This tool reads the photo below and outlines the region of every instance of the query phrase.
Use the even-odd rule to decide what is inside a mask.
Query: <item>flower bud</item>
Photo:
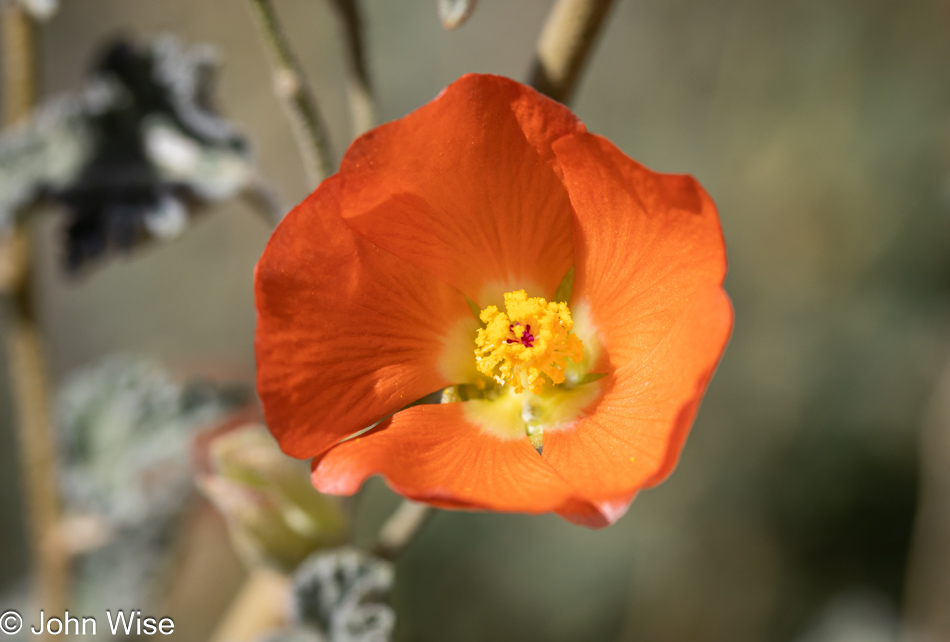
[[[346,520],[337,502],[317,492],[311,485],[307,466],[283,454],[265,427],[259,424],[248,424],[217,437],[209,446],[210,472],[201,478],[199,484],[205,494],[223,514],[228,524],[236,550],[250,564],[265,563],[290,572],[314,550],[341,543],[346,533]]]

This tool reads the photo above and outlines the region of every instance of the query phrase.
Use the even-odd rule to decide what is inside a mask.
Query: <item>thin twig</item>
[[[938,383],[926,417],[920,439],[921,487],[905,590],[904,621],[907,629],[904,633],[904,640],[950,640],[950,523],[950,363]]]
[[[369,76],[363,34],[362,16],[358,0],[328,0],[340,19],[344,43],[347,78],[347,90],[350,109],[351,124],[354,138],[375,126],[376,122],[376,110],[372,87]]]
[[[273,227],[279,224],[288,210],[277,192],[269,183],[258,177],[253,180],[239,195],[252,209],[256,213],[260,215],[266,223]]]
[[[291,581],[287,576],[262,567],[251,570],[247,578],[219,623],[211,637],[212,642],[253,642],[262,638],[265,634],[285,627],[291,619]]]
[[[421,530],[433,512],[430,506],[405,499],[396,510],[381,527],[377,542],[372,552],[376,556],[384,559],[391,560],[398,556],[403,550]]]
[[[536,56],[529,83],[539,91],[558,101],[566,104],[571,101],[582,70],[614,0],[558,0],[548,16],[536,49]]]
[[[33,109],[36,95],[35,25],[29,15],[15,3],[5,2],[0,4],[2,8],[3,30],[3,120],[5,126],[10,126],[27,117]]]
[[[0,250],[8,258],[4,273],[8,280],[2,284],[3,297],[11,313],[5,324],[5,339],[16,414],[16,428],[28,524],[32,544],[33,568],[37,581],[37,603],[49,612],[59,613],[65,608],[68,585],[68,554],[58,535],[60,506],[57,488],[58,478],[55,468],[55,449],[50,412],[49,381],[30,286],[30,238],[25,222],[18,227]],[[2,7],[3,50],[3,123],[8,126],[27,117],[35,104],[36,52],[35,26],[30,17],[14,3],[4,3]]]
[[[316,187],[321,181],[332,173],[334,164],[326,128],[314,97],[270,0],[249,0],[253,12],[257,16],[261,34],[273,60],[273,81],[275,93],[282,103],[296,131],[296,139],[312,187]]]

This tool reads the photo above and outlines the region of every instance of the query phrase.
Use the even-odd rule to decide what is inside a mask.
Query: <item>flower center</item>
[[[551,302],[539,297],[529,298],[524,290],[504,293],[505,313],[492,304],[481,311],[480,319],[486,326],[478,330],[475,352],[476,368],[484,375],[492,378],[501,385],[510,384],[516,393],[522,393],[526,388],[535,394],[540,394],[544,386],[545,378],[555,385],[563,383],[565,379],[564,369],[569,359],[578,364],[583,360],[583,343],[572,331],[573,321],[567,304]]]

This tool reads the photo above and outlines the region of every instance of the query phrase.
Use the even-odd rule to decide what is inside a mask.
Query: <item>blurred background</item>
[[[691,641],[886,641],[902,639],[902,622],[928,622],[935,640],[950,640],[950,592],[935,569],[950,569],[948,484],[950,412],[950,325],[950,5],[940,0],[616,0],[571,106],[587,126],[654,170],[692,173],[718,203],[731,264],[726,286],[737,310],[734,336],[706,397],[675,474],[660,486],[642,493],[619,523],[599,532],[573,526],[558,518],[440,511],[398,562],[392,600],[398,617],[395,639],[409,641],[530,640]],[[252,387],[254,374],[252,273],[270,228],[246,201],[217,201],[178,241],[148,246],[72,276],[63,269],[63,214],[54,207],[33,218],[36,308],[54,385],[113,352],[140,355],[164,366],[176,381],[202,377],[220,386]],[[41,99],[80,89],[104,44],[118,35],[144,42],[164,32],[216,47],[222,64],[214,90],[216,108],[246,135],[261,172],[288,205],[309,192],[291,129],[272,90],[269,67],[246,4],[229,0],[64,0],[57,14],[39,28]],[[426,102],[464,72],[487,72],[525,80],[550,1],[482,0],[468,22],[456,31],[443,31],[432,0],[364,1],[368,63],[382,120],[396,119]],[[181,572],[162,602],[178,623],[174,640],[205,640],[246,573],[235,555],[218,544],[227,537],[219,517],[190,494],[194,506],[173,540],[192,575]],[[274,0],[330,128],[337,159],[350,139],[339,25],[327,3],[315,0]],[[5,367],[0,388],[0,596],[22,596],[29,588],[28,540],[17,467],[12,402]],[[357,516],[357,537],[367,542],[398,501],[381,483],[371,482]],[[183,545],[181,532],[202,534]]]

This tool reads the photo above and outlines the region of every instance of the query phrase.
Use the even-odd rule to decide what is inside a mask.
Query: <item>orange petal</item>
[[[625,514],[633,498],[632,495],[618,500],[595,502],[573,499],[558,509],[556,513],[565,519],[573,523],[591,528],[603,528],[612,524]]]
[[[535,513],[552,511],[565,504],[571,496],[571,489],[542,459],[526,439],[504,440],[484,432],[464,419],[462,403],[417,406],[398,413],[386,423],[364,435],[341,443],[313,462],[313,481],[318,490],[328,493],[349,495],[357,491],[367,478],[375,474],[383,475],[395,491],[409,498],[448,508],[468,508]]]
[[[487,288],[501,293],[499,286],[539,288],[535,296],[550,297],[572,263],[572,213],[568,197],[556,173],[551,143],[564,135],[585,131],[583,125],[563,106],[514,81],[496,76],[466,75],[445,89],[435,100],[403,118],[374,129],[353,143],[342,163],[341,173],[347,174],[353,188],[347,193],[343,211],[350,225],[375,244],[451,284],[483,306]]]
[[[710,285],[694,293],[675,325],[649,354],[634,363],[629,363],[601,381],[605,388],[604,396],[571,428],[545,435],[543,456],[577,491],[579,497],[594,504],[607,520],[616,519],[638,490],[661,482],[674,468],[706,386],[714,371],[731,331],[733,315],[729,299],[719,287]],[[583,518],[582,511],[574,511]]]
[[[679,319],[693,294],[698,288],[722,284],[726,269],[725,249],[717,213],[711,199],[691,176],[657,174],[634,162],[604,138],[583,134],[562,139],[553,144],[576,215],[574,231],[575,277],[572,301],[589,303],[593,324],[598,328],[604,349],[599,370],[605,372],[647,358]]]
[[[544,458],[578,490],[578,502],[560,511],[567,519],[594,526],[616,520],[639,489],[659,482],[673,469],[707,384],[721,356],[732,327],[732,307],[721,286],[727,268],[724,245],[715,205],[692,177],[656,174],[630,159],[609,142],[597,136],[582,134],[561,139],[553,144],[575,212],[574,247],[576,262],[572,304],[586,303],[604,349],[595,370],[609,374],[601,381],[603,396],[572,428],[545,435]]]
[[[440,369],[441,341],[460,318],[472,316],[464,298],[456,290],[362,239],[343,223],[339,209],[342,180],[333,176],[289,214],[273,234],[256,269],[255,282],[258,323],[256,341],[258,387],[267,422],[285,451],[297,457],[313,457],[333,444],[423,396],[449,384]]]

